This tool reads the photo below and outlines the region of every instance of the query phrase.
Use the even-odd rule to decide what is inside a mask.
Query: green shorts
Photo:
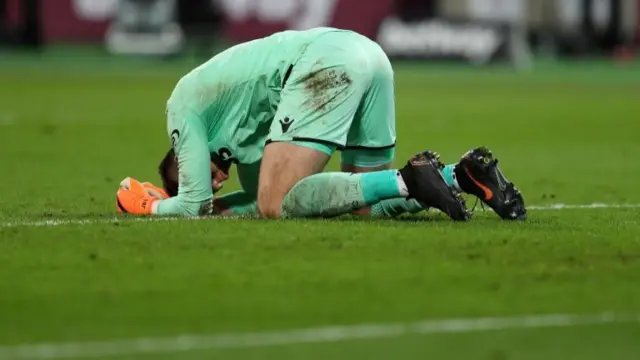
[[[378,44],[359,34],[349,31],[337,31],[325,33],[309,44],[303,54],[290,68],[281,95],[281,99],[271,128],[269,142],[294,142],[332,155],[335,150],[342,150],[342,164],[371,167],[390,163],[393,159],[396,138],[393,70],[387,56]]]

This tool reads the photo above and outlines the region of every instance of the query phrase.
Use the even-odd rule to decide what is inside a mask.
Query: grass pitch
[[[164,105],[175,83],[190,68],[184,64],[81,62],[19,60],[0,67],[0,142],[3,154],[0,187],[0,347],[0,359],[18,359],[17,344],[60,343],[198,334],[265,332],[336,325],[406,323],[422,320],[554,314],[640,313],[640,207],[531,210],[526,223],[506,223],[490,213],[478,213],[470,224],[455,224],[435,213],[397,220],[340,219],[332,221],[192,220],[152,222],[127,219],[114,222],[116,188],[126,175],[157,182],[156,165],[170,144],[165,133]],[[504,172],[522,191],[528,204],[544,208],[552,204],[640,204],[638,156],[640,152],[640,69],[590,65],[555,66],[520,75],[504,69],[431,68],[404,64],[397,66],[398,167],[414,152],[427,148],[437,150],[451,163],[472,146],[489,145],[500,159]],[[133,359],[417,359],[637,359],[640,354],[640,324],[616,323],[467,332],[399,335],[390,337],[312,344],[291,341],[275,346],[164,350],[145,355],[132,351],[109,357],[95,347],[76,358]],[[31,346],[22,358],[47,358]],[[58,358],[72,357],[58,348]],[[225,191],[236,188],[234,180]]]

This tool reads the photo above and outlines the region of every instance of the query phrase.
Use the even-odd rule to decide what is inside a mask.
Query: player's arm
[[[247,215],[257,213],[257,204],[256,197],[243,191],[236,191],[219,197],[214,200],[214,213],[218,215],[228,216]]]
[[[207,141],[207,134],[202,123],[194,115],[191,119],[183,114],[175,113],[169,111],[168,130],[177,160],[178,166],[178,187],[177,196],[166,199],[159,199],[149,194],[139,181],[128,178],[117,192],[117,203],[119,211],[133,214],[144,215],[156,214],[161,215],[204,215],[212,213],[213,192],[211,186],[210,158]]]
[[[153,214],[166,215],[207,215],[212,213],[213,192],[211,186],[210,155],[208,147],[207,132],[202,123],[194,116],[186,119],[176,118],[171,118],[172,114],[170,115],[168,130],[178,163],[178,176],[179,182],[178,195],[168,199],[158,201],[153,210]]]
[[[230,193],[219,197],[214,200],[214,213],[222,215],[240,215],[257,214],[257,185],[260,163],[248,165],[239,164],[237,168],[239,180],[243,190]]]

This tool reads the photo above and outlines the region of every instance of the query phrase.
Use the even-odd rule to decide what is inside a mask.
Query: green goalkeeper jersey
[[[234,163],[249,168],[256,167],[262,157],[265,143],[280,100],[280,94],[292,66],[314,39],[328,32],[342,30],[327,28],[319,28],[306,31],[287,31],[235,46],[219,54],[193,70],[179,81],[167,103],[167,130],[179,164],[179,196],[157,202],[154,212],[158,214],[172,214],[195,215],[212,213],[212,203],[213,195],[211,187],[210,160],[219,159],[228,164]],[[247,203],[251,197],[250,193],[246,198]]]

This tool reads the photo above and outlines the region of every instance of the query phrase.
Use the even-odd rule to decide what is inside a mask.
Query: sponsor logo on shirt
[[[281,125],[282,131],[282,133],[286,133],[294,121],[295,120],[288,117],[284,117],[286,118],[282,119],[279,121]]]

